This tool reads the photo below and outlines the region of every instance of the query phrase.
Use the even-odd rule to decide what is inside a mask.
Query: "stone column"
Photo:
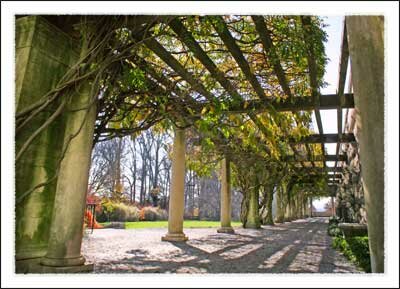
[[[168,234],[162,237],[162,241],[184,241],[188,240],[187,236],[183,233],[184,201],[184,193],[185,171],[185,129],[175,128],[175,132],[172,157],[172,174],[170,195],[169,202]]]
[[[17,272],[27,272],[31,269],[26,266],[32,262],[36,264],[40,258],[46,255],[57,181],[56,172],[63,144],[65,121],[64,117],[60,115],[34,139],[15,164],[15,194],[16,200],[15,217],[15,255]],[[15,24],[15,54],[16,58],[15,75],[15,105],[17,114],[29,107],[56,86],[59,80],[72,65],[79,55],[76,43],[69,36],[40,16],[27,16],[16,19]],[[57,109],[61,102],[56,100],[33,118],[23,127],[16,132],[15,139],[15,151],[18,152],[27,140]],[[54,180],[32,191],[31,189],[50,180]],[[20,126],[16,122],[16,127]]]
[[[63,149],[64,155],[60,165],[59,174],[54,205],[54,209],[50,231],[49,243],[47,253],[41,261],[41,265],[53,267],[62,267],[79,266],[84,264],[85,260],[81,253],[81,245],[83,233],[84,214],[86,202],[86,195],[87,191],[95,122],[97,113],[96,103],[94,100],[96,96],[91,95],[92,87],[88,79],[77,87],[76,87],[67,105],[66,116],[66,124]],[[81,57],[86,56],[88,50],[87,43],[83,41],[81,49]]]
[[[284,220],[284,215],[283,200],[282,196],[283,192],[283,188],[281,188],[277,191],[276,196],[276,205],[277,203],[276,209],[277,207],[275,222],[280,223],[282,223]]]
[[[247,217],[247,221],[245,227],[246,228],[252,228],[257,229],[261,227],[261,224],[259,216],[259,187],[257,186],[252,190],[250,192],[249,205]]]
[[[231,187],[230,176],[230,163],[229,159],[225,158],[221,161],[221,197],[220,195],[221,203],[221,227],[216,231],[219,233],[235,233],[231,225],[231,190],[230,185]]]
[[[72,98],[69,108],[64,143],[64,148],[67,147],[65,155],[61,163],[54,206],[54,209],[50,232],[49,244],[46,256],[41,261],[42,265],[59,267],[72,266],[78,266],[84,264],[85,260],[81,255],[81,245],[83,233],[84,212],[85,208],[89,174],[94,127],[96,116],[96,105],[92,103],[90,95],[90,86],[86,83]]]
[[[285,208],[285,215],[284,220],[290,222],[291,220],[291,201],[289,197],[287,200],[287,202]]]
[[[363,182],[367,219],[372,272],[377,273],[384,273],[384,267],[384,158],[384,86],[385,82],[384,73],[384,16],[346,16],[346,22],[348,35],[349,50],[351,61],[355,108],[359,112],[360,122],[358,121],[360,136],[359,140]]]

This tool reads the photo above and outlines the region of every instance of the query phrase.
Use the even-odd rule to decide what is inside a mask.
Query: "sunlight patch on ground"
[[[322,259],[322,251],[325,250],[325,247],[321,248],[320,246],[306,246],[305,248],[298,253],[296,257],[290,265],[288,269],[289,272],[315,272],[315,273],[319,271],[319,265]]]
[[[262,269],[269,269],[274,267],[279,261],[284,256],[295,246],[292,244],[285,247],[279,251],[270,256],[264,263],[257,268]]]
[[[227,260],[236,259],[240,258],[260,248],[264,245],[262,244],[250,244],[242,246],[241,247],[230,250],[222,253],[220,256]]]

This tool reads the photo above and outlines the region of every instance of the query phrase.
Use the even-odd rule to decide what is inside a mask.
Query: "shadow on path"
[[[220,234],[210,229],[195,229],[198,236],[184,243],[178,242],[161,242],[158,235],[148,235],[152,241],[147,244],[139,243],[137,248],[133,248],[136,242],[129,237],[124,241],[128,246],[114,246],[115,254],[98,253],[98,256],[90,256],[96,252],[83,252],[88,259],[95,261],[95,272],[100,273],[236,273],[337,273],[360,272],[329,245],[332,239],[326,234],[327,220],[323,218],[313,218],[289,223],[277,224],[273,226],[265,226],[258,230],[237,228],[235,234]],[[118,240],[102,236],[99,240],[108,246],[113,242],[117,244]],[[104,245],[105,251],[113,249]]]

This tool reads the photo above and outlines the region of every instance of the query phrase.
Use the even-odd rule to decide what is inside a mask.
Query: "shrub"
[[[168,215],[166,211],[158,207],[153,207],[147,206],[149,207],[143,207],[140,211],[139,216],[140,214],[140,220],[148,221],[165,220],[168,218]]]
[[[335,216],[334,216],[330,218],[329,217],[329,222],[328,227],[331,226],[336,225],[336,227],[339,223],[339,219]]]
[[[340,236],[343,234],[341,229],[339,227],[335,226],[330,226],[332,227],[328,227],[328,235],[333,237]]]
[[[338,227],[339,221],[336,217],[332,217],[329,219],[328,230],[327,228],[328,235],[334,237],[338,236],[342,236],[343,234],[342,230]]]
[[[345,256],[351,261],[362,268],[365,272],[369,273],[371,272],[370,257],[369,246],[368,241],[368,237],[362,236],[364,237],[353,237],[345,239],[343,236],[338,236],[333,239],[332,245],[333,247],[342,251]]]
[[[139,220],[139,210],[136,206],[128,205],[121,203],[115,203],[108,201],[102,205],[102,211],[97,217],[98,222],[110,222],[112,221],[123,222],[127,221],[132,222]]]

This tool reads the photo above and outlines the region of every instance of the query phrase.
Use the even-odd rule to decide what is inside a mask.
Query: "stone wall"
[[[350,109],[347,114],[347,119],[345,129],[345,133],[354,133],[357,143],[346,143],[341,146],[343,153],[347,155],[347,161],[343,163],[342,184],[338,187],[335,204],[336,208],[336,214],[343,222],[358,223],[367,223],[364,199],[364,194],[361,173],[360,150],[358,143],[359,135],[358,120],[356,109]]]

